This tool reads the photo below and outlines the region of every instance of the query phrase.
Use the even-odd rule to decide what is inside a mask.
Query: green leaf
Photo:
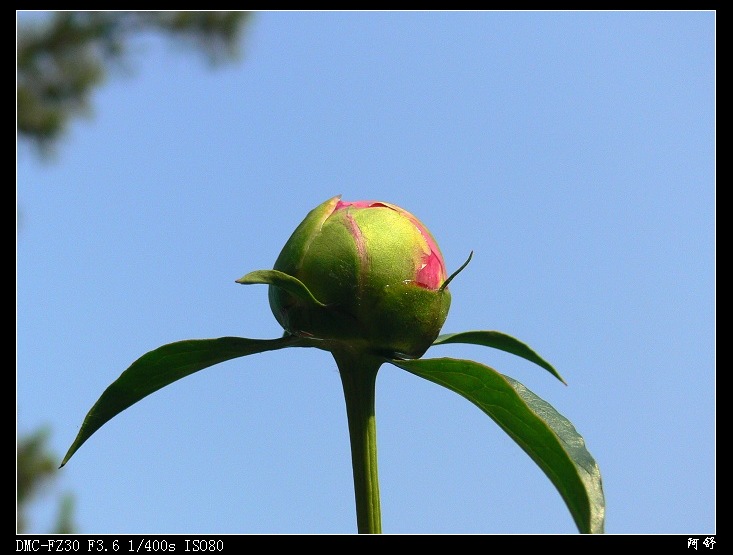
[[[283,272],[276,270],[258,270],[249,273],[236,281],[236,283],[245,284],[269,284],[280,288],[303,300],[314,304],[321,307],[327,306],[314,297],[306,285],[296,278]]]
[[[188,340],[177,342],[162,346],[142,356],[120,375],[104,392],[85,417],[80,430],[61,463],[61,468],[88,438],[113,417],[150,394],[178,380],[205,368],[238,357],[297,345],[301,340],[293,335],[271,340],[226,337],[214,339]]]
[[[604,533],[605,503],[600,472],[596,462],[586,448],[585,443],[572,424],[549,404],[530,391],[519,382],[501,374],[489,367],[473,361],[447,358],[440,359],[388,360],[393,364],[416,375],[445,387],[461,395],[476,405],[488,415],[532,458],[549,478],[560,493],[581,533]]]
[[[513,337],[498,331],[470,331],[457,333],[440,335],[433,343],[433,345],[439,345],[451,343],[460,343],[480,345],[495,348],[516,355],[536,364],[547,370],[564,384],[567,385],[565,381],[550,363],[545,360],[527,345]]]

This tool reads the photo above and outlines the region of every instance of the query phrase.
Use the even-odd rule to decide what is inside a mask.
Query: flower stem
[[[345,397],[351,448],[358,533],[381,533],[381,517],[377,462],[376,424],[374,411],[375,401],[375,388],[377,372],[382,362],[379,358],[357,353],[340,351],[333,354],[339,369]]]

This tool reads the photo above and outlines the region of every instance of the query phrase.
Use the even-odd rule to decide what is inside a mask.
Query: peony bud
[[[450,294],[446,287],[447,276],[443,257],[433,237],[424,225],[409,212],[389,203],[368,201],[346,202],[336,196],[311,211],[290,237],[276,261],[273,269],[298,279],[321,304],[312,302],[286,288],[271,284],[269,288],[270,306],[278,322],[291,334],[332,342],[334,348],[348,347],[389,356],[420,357],[437,337],[446,319],[450,304]]]

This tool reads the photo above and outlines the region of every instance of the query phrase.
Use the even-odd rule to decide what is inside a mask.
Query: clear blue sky
[[[568,387],[529,362],[486,348],[456,345],[430,349],[426,356],[470,357],[519,380],[572,421],[601,468],[607,504],[607,533],[715,533],[715,12],[578,12],[325,12],[258,13],[244,39],[240,62],[211,70],[198,55],[151,36],[133,42],[126,71],[115,72],[94,96],[92,117],[75,122],[52,161],[43,162],[21,143],[18,150],[17,319],[17,427],[20,434],[48,425],[59,461],[102,391],[143,353],[174,340],[228,336],[272,338],[282,333],[268,306],[266,286],[240,286],[234,281],[251,270],[270,268],[289,235],[309,210],[332,196],[393,202],[415,214],[432,230],[453,272],[473,249],[474,260],[451,285],[453,304],[443,331],[499,330],[525,341],[557,367]],[[323,351],[291,349],[242,358],[204,370],[153,394],[103,426],[62,469],[51,493],[74,492],[79,530],[88,533],[354,533],[356,528],[348,434],[340,381],[333,360]],[[538,467],[480,410],[456,394],[391,366],[383,366],[377,381],[377,420],[383,527],[386,533],[576,533],[575,525],[558,492]],[[48,495],[31,512],[31,531],[49,531],[56,512],[55,495]]]

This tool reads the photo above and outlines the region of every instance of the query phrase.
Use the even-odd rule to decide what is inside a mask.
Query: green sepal
[[[245,284],[265,284],[274,286],[284,290],[302,300],[316,305],[320,307],[325,307],[326,305],[319,301],[311,292],[306,285],[296,278],[283,272],[276,270],[258,270],[249,273],[236,281],[236,283]]]
[[[554,367],[526,344],[513,337],[498,331],[468,331],[459,333],[447,334],[443,334],[437,337],[432,345],[439,345],[451,343],[460,343],[487,346],[513,354],[532,362],[547,370],[564,384],[567,384]]]
[[[442,292],[457,275],[469,264],[471,260],[473,255],[473,251],[471,251],[466,261],[454,272],[446,279],[438,290]]]
[[[501,374],[489,367],[473,361],[447,358],[440,359],[390,360],[392,364],[453,391],[472,402],[495,421],[535,462],[548,477],[560,493],[581,533],[604,533],[605,502],[600,471],[596,462],[586,448],[584,439],[578,433],[572,424],[549,404],[536,395],[519,382]]]
[[[104,392],[87,414],[75,439],[65,456],[60,466],[64,466],[81,445],[104,424],[121,412],[150,394],[182,378],[213,365],[242,356],[299,345],[303,340],[289,335],[271,340],[228,337],[213,339],[187,340],[164,345],[142,356],[120,375]]]

